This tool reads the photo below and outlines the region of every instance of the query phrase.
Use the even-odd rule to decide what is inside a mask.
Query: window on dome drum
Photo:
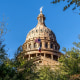
[[[42,47],[42,43],[40,43],[40,47]]]
[[[41,31],[42,33],[42,28]]]
[[[50,47],[51,48],[53,48],[53,44],[51,42]]]
[[[46,39],[46,37],[43,38]]]
[[[57,46],[55,46],[55,50],[57,50]]]
[[[26,44],[26,48],[27,50],[27,46]]]
[[[38,32],[38,30],[35,31]]]
[[[34,48],[38,47],[37,46],[36,42],[35,44],[34,42]]]
[[[33,31],[32,32],[33,34]]]
[[[29,48],[31,49],[31,44],[29,44]]]
[[[48,35],[51,36],[51,34]]]
[[[45,48],[48,48],[48,43],[46,41],[45,46]]]

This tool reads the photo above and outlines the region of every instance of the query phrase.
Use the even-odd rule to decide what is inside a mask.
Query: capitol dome
[[[57,61],[58,59],[62,54],[63,53],[59,52],[60,46],[57,42],[55,34],[54,35],[53,31],[46,27],[45,22],[45,17],[42,12],[42,11],[41,9],[40,13],[37,18],[38,22],[35,28],[32,29],[27,35],[25,42],[22,47],[23,49],[23,51],[25,51],[23,58],[27,59],[28,60],[33,59],[35,57],[39,57],[42,61],[43,59],[42,63],[43,62],[42,64],[47,64],[49,63],[44,61],[46,60],[50,60],[51,61],[52,59],[52,63],[53,65],[53,61]],[[39,43],[35,42],[36,39],[40,39],[41,42]],[[41,49],[40,53],[39,51],[39,46]]]

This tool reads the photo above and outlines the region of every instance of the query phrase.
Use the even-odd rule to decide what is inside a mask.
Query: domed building
[[[23,52],[24,50],[25,52],[23,56],[23,59],[30,60],[30,59],[34,59],[34,62],[39,63],[39,65],[53,65],[58,64],[58,60],[57,62],[58,58],[63,54],[60,52],[59,53],[60,46],[57,42],[56,37],[52,30],[51,30],[47,27],[46,27],[45,23],[45,19],[46,19],[42,12],[42,10],[40,10],[40,13],[37,18],[38,22],[35,28],[32,29],[27,35],[25,42],[22,47],[23,48]],[[37,39],[38,41],[39,38],[40,42],[37,41],[37,43],[36,41]],[[39,52],[39,48],[40,46],[40,50]]]

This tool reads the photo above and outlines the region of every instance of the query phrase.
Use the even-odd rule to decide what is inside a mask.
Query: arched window
[[[48,48],[48,43],[46,41],[45,46],[45,48]]]
[[[53,44],[51,42],[50,47],[51,48],[53,48]]]
[[[37,46],[36,42],[35,44],[34,42],[34,48],[38,47]]]

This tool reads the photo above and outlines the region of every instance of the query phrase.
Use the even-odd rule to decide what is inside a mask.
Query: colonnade
[[[23,59],[29,60],[35,58],[36,57],[43,56],[45,58],[51,58],[49,59],[56,60],[57,61],[59,57],[58,55],[49,54],[45,53],[36,53],[34,54],[30,54],[23,56]]]
[[[57,44],[51,44],[53,43],[49,42],[42,41],[41,44],[42,45],[41,48],[44,49],[48,48],[49,49],[59,50],[59,46],[55,45]],[[31,42],[32,43],[27,43],[26,45],[26,49],[29,50],[37,48],[39,48],[40,44],[41,43],[37,43]],[[48,44],[47,45],[47,46],[44,45]]]

